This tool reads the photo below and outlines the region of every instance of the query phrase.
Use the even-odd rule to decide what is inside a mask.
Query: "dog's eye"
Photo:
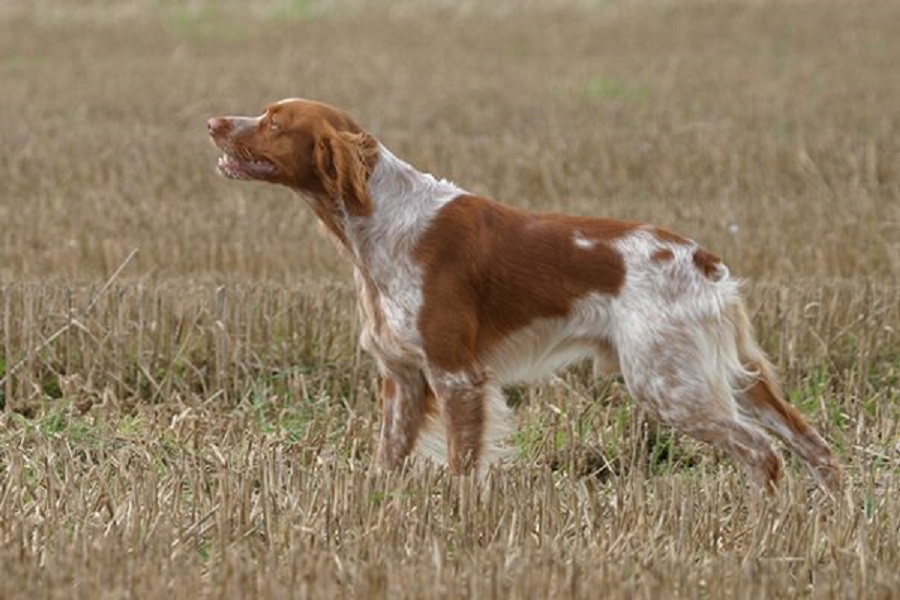
[[[272,130],[273,131],[281,131],[281,126],[277,123],[273,121],[269,121],[267,125],[268,129]]]

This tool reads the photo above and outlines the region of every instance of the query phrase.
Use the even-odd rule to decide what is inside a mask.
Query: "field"
[[[0,598],[552,598],[891,598],[900,595],[900,40],[897,2],[566,0],[542,2],[320,1],[9,0],[0,4],[0,560]],[[344,107],[399,156],[478,193],[534,209],[652,221],[693,237],[722,256],[742,278],[759,338],[781,371],[790,398],[831,442],[845,467],[846,487],[837,498],[824,494],[789,455],[781,491],[761,506],[753,503],[740,470],[716,452],[649,422],[634,408],[620,379],[593,379],[589,365],[579,365],[546,382],[507,390],[517,410],[516,459],[480,481],[455,478],[425,462],[385,475],[371,468],[380,410],[375,366],[356,346],[358,324],[349,270],[301,200],[285,190],[224,180],[213,173],[216,153],[206,138],[205,120],[220,114],[256,114],[268,101],[289,96],[313,97]]]

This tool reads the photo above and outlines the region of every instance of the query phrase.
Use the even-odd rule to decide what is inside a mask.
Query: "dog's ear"
[[[368,192],[367,181],[377,159],[377,143],[372,136],[364,132],[356,133],[331,131],[323,134],[317,139],[314,154],[316,169],[323,187],[327,194],[336,201],[343,203],[348,214],[356,216],[364,216],[370,214],[372,209],[372,201]]]

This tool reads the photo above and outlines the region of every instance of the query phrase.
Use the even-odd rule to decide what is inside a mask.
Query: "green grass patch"
[[[311,0],[284,0],[273,9],[272,16],[273,20],[292,22],[309,20],[321,13],[321,8],[317,6],[318,3]]]
[[[39,55],[16,52],[9,52],[0,59],[0,64],[4,68],[11,71],[22,72],[30,70],[44,63],[45,59]]]
[[[170,30],[178,37],[189,40],[209,40],[224,43],[239,43],[249,41],[252,37],[246,21],[230,18],[223,10],[220,5],[213,3],[205,3],[199,7],[179,6],[166,11],[166,23]]]
[[[616,78],[604,76],[592,76],[586,83],[583,89],[583,95],[590,100],[603,101],[616,101],[643,102],[647,100],[650,94],[649,89],[646,85],[640,84],[635,85]]]

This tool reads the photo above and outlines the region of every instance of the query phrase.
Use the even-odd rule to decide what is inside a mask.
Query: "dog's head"
[[[313,201],[313,207],[320,216],[344,212],[351,215],[367,215],[372,207],[367,188],[367,181],[377,161],[378,142],[362,129],[343,111],[322,103],[299,99],[287,99],[269,105],[262,115],[254,117],[228,116],[208,119],[208,131],[213,142],[223,153],[217,164],[219,174],[232,179],[263,181],[285,185],[305,194]]]

